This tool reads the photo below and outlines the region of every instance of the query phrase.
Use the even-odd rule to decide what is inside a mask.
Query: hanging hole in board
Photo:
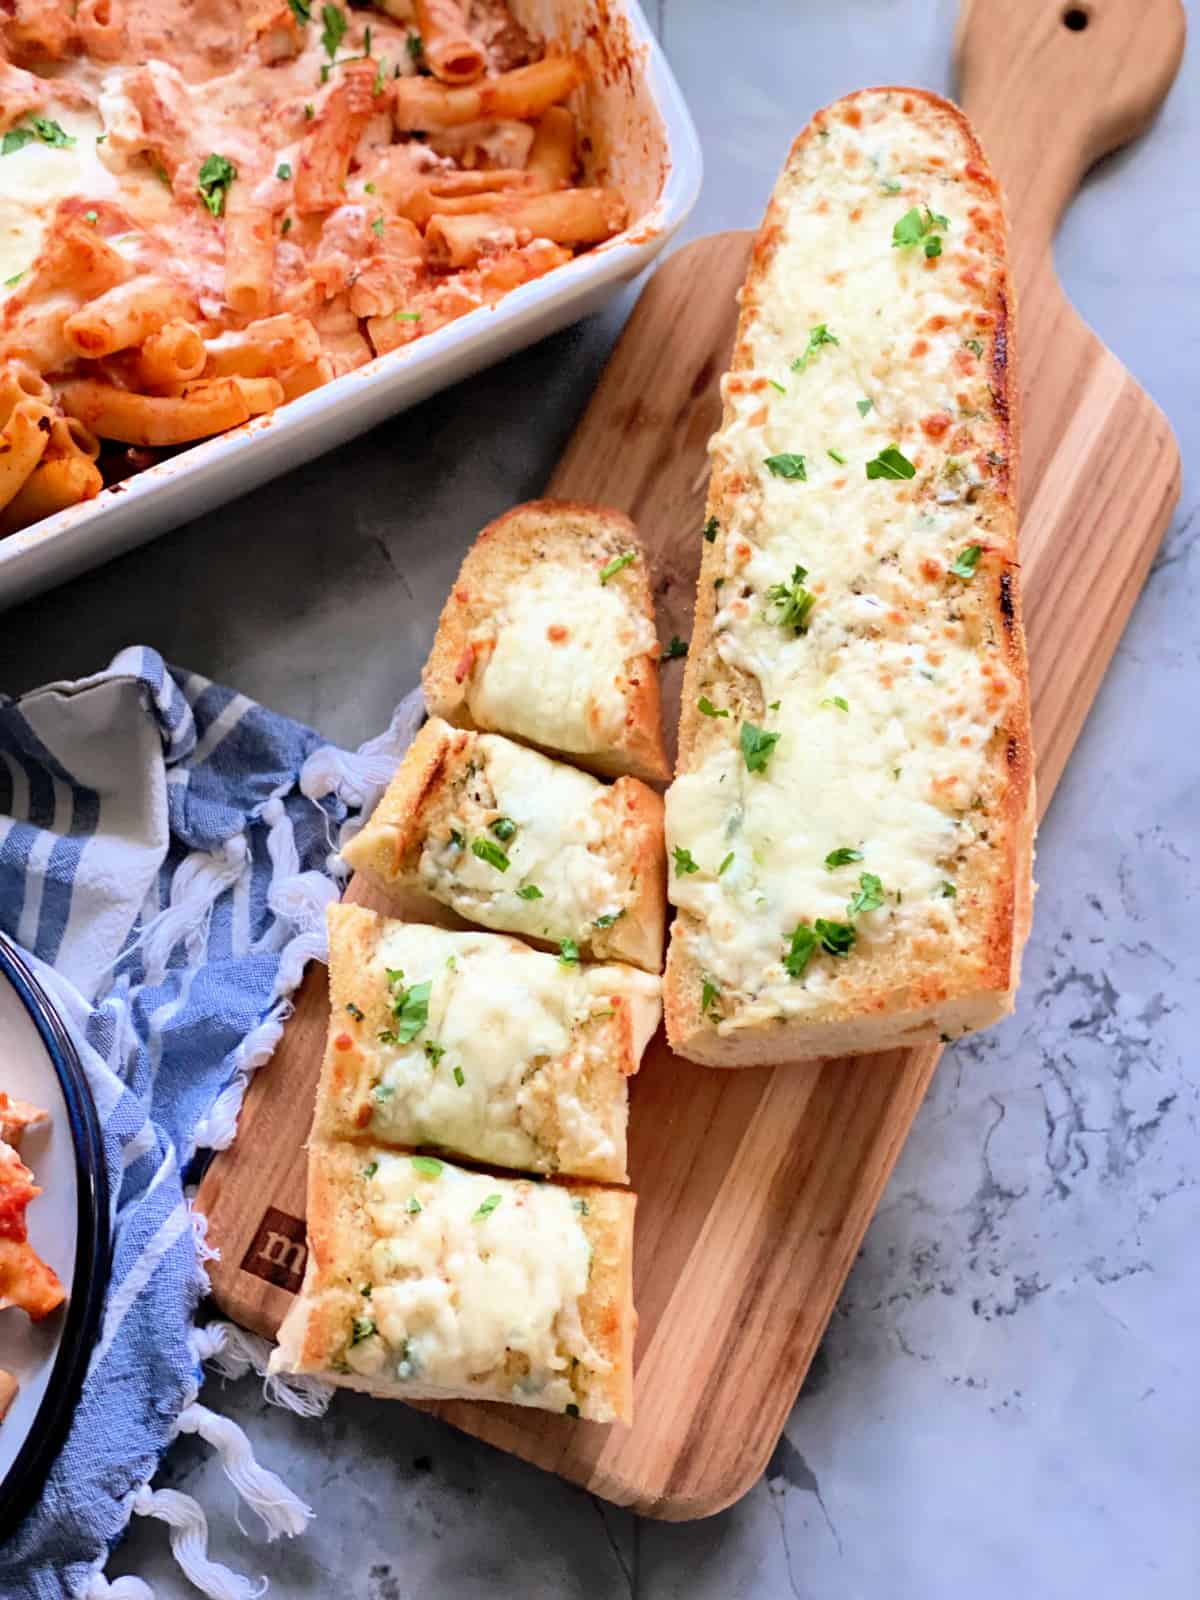
[[[1087,10],[1081,7],[1074,6],[1066,8],[1062,14],[1062,23],[1070,32],[1083,32],[1089,25],[1089,14]]]

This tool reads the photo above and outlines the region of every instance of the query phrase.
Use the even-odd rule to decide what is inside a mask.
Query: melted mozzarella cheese
[[[729,681],[747,683],[761,726],[780,737],[762,772],[749,772],[738,747],[737,711],[667,794],[667,845],[690,851],[699,871],[672,875],[671,899],[696,919],[676,930],[740,1027],[827,1005],[851,963],[819,956],[796,982],[782,966],[793,930],[818,918],[854,922],[858,954],[925,930],[953,943],[967,937],[953,891],[955,862],[976,837],[970,813],[994,733],[1014,690],[1005,665],[956,611],[960,582],[947,569],[981,534],[972,500],[989,468],[977,445],[955,458],[921,424],[944,413],[947,437],[990,408],[985,365],[978,357],[983,296],[960,276],[984,260],[955,184],[930,178],[928,136],[911,118],[893,117],[855,129],[839,121],[799,152],[801,182],[777,208],[780,231],[741,338],[749,362],[724,380],[729,418],[710,446],[717,473],[741,484],[728,518],[713,644]],[[941,259],[893,245],[893,226],[912,207],[927,203],[946,220]],[[816,601],[803,635],[782,626],[769,590],[792,583],[797,566]],[[912,480],[867,477],[866,463],[893,444],[917,467]],[[854,914],[849,909],[863,871],[882,880],[884,905]],[[806,478],[776,476],[765,460],[786,453],[803,455]],[[824,859],[841,848],[861,853],[862,860],[830,869]]]
[[[360,1376],[383,1376],[425,1391],[479,1389],[501,1398],[562,1410],[575,1399],[570,1373],[575,1360],[596,1372],[609,1366],[590,1346],[581,1327],[579,1304],[588,1287],[590,1244],[568,1189],[510,1181],[419,1158],[380,1153],[366,1188],[366,1212],[376,1239],[370,1250],[371,1291],[363,1310],[373,1330],[348,1348],[346,1362]],[[512,1378],[513,1356],[522,1371]]]
[[[425,889],[469,920],[554,941],[584,938],[598,917],[619,915],[628,900],[628,886],[619,884],[611,869],[606,835],[611,825],[607,808],[608,788],[591,776],[497,736],[480,735],[475,749],[483,768],[469,791],[424,841],[418,869]],[[510,863],[504,872],[471,851],[471,841],[480,836],[497,844]],[[497,841],[489,828],[496,813],[514,823],[517,830],[510,840]],[[542,898],[522,898],[517,891],[532,885]]]
[[[590,1018],[611,1016],[613,997],[630,1006],[638,1057],[658,1023],[660,983],[657,978],[623,966],[564,966],[559,959],[496,936],[393,923],[378,943],[376,980],[386,985],[386,970],[401,971],[405,987],[431,982],[427,1025],[410,1044],[379,1043],[380,1079],[372,1094],[372,1131],[393,1143],[437,1146],[497,1165],[526,1170],[591,1172],[610,1167],[623,1175],[626,1108],[623,1088],[619,1102],[597,1089],[596,1055],[610,1040],[606,1029],[582,1030]],[[553,1063],[552,1106],[541,1073]]]
[[[486,639],[495,642],[485,662],[468,685],[468,707],[477,726],[503,730],[558,750],[582,754],[604,752],[621,733],[626,714],[626,676],[630,659],[655,649],[653,625],[642,614],[632,614],[619,585],[596,584],[583,596],[579,570],[547,560],[512,584],[494,621],[488,623]]]

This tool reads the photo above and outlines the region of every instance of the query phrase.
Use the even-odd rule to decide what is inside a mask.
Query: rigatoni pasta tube
[[[574,116],[566,107],[555,105],[547,109],[538,122],[527,162],[527,171],[542,181],[548,189],[569,183],[574,173],[576,154],[576,133]]]
[[[587,75],[573,56],[550,57],[465,87],[449,87],[427,78],[413,77],[397,80],[392,86],[393,117],[398,131],[409,131],[458,126],[486,118],[509,118],[528,121],[540,117],[550,106],[564,99]]]
[[[20,490],[44,453],[49,442],[51,427],[49,407],[40,400],[24,398],[15,405],[0,435],[0,507],[7,506]]]
[[[120,59],[125,43],[125,24],[122,0],[80,0],[75,15],[75,22],[81,44],[85,53],[94,60],[112,62]]]
[[[41,461],[33,470],[13,498],[0,514],[0,538],[78,503],[95,497],[103,487],[103,478],[98,468],[86,455],[74,454]]]
[[[289,313],[280,314],[251,323],[244,330],[227,332],[207,341],[207,377],[239,376],[246,377],[281,376],[303,366],[309,366],[320,358],[322,351],[320,337],[309,319]]]
[[[482,75],[486,66],[486,55],[482,46],[469,32],[463,10],[456,0],[415,0],[415,19],[422,43],[424,59],[435,76],[444,83],[458,85],[470,83]]]
[[[372,62],[354,61],[341,69],[341,82],[329,96],[301,146],[294,188],[295,209],[301,216],[334,209],[343,203],[345,182],[352,153],[374,108],[374,84],[376,69]]]
[[[578,189],[510,199],[484,213],[464,215],[434,215],[426,230],[426,241],[434,257],[456,268],[472,265],[508,231],[569,246],[593,244],[613,236],[624,224],[626,213],[623,201],[615,192],[601,189]]]
[[[95,359],[141,344],[169,321],[187,316],[192,308],[188,296],[167,278],[144,275],[117,285],[86,304],[63,322],[63,333],[68,343],[79,355]]]
[[[207,353],[203,340],[197,329],[188,322],[178,319],[169,322],[145,340],[137,354],[136,365],[140,380],[151,390],[170,390],[199,377],[205,368]]]
[[[241,317],[262,318],[269,314],[272,307],[272,285],[275,257],[275,237],[272,214],[264,208],[236,201],[231,197],[225,215],[225,298],[230,307]]]
[[[95,379],[71,379],[59,386],[59,399],[64,409],[102,437],[145,447],[167,446],[195,441],[240,425],[261,412],[272,410],[282,402],[283,390],[277,379],[228,377],[195,383],[180,396],[151,396],[128,391]]]
[[[53,392],[48,382],[29,364],[18,359],[9,359],[0,366],[0,427],[7,421],[15,406],[23,400],[30,399],[39,401],[49,408],[53,403]]]

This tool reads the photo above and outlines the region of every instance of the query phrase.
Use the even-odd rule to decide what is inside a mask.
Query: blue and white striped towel
[[[241,1430],[197,1403],[203,1359],[222,1357],[227,1371],[261,1363],[262,1349],[230,1328],[195,1329],[193,1316],[207,1285],[202,1220],[192,1215],[184,1181],[196,1151],[229,1145],[248,1075],[269,1057],[307,960],[324,952],[323,907],[334,895],[338,845],[387,782],[420,714],[414,695],[401,705],[388,731],[353,755],[322,744],[317,734],[201,677],[171,669],[153,650],[133,647],[92,679],[48,686],[15,702],[0,699],[0,926],[27,951],[76,1039],[102,1124],[113,1211],[114,1256],[102,1328],[69,1436],[37,1506],[0,1550],[0,1594],[8,1600],[147,1595],[139,1580],[102,1577],[107,1554],[134,1512],[165,1520],[180,1563],[202,1592],[228,1600],[259,1592],[248,1580],[207,1559],[205,1516],[188,1496],[149,1487],[161,1453],[180,1430],[196,1432],[213,1444],[238,1488],[274,1534],[300,1532],[310,1514],[274,1475],[257,1466]]]

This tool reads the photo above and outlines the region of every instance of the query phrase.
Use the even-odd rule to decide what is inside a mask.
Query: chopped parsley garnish
[[[400,1045],[411,1043],[427,1024],[432,983],[428,980],[408,988],[399,987],[390,983],[393,990],[392,999],[392,1010],[399,1024],[395,1031],[397,1041]]]
[[[585,1216],[589,1214],[589,1208],[587,1200],[581,1197],[574,1197],[572,1200],[572,1206],[579,1214]]]
[[[414,1215],[420,1214],[423,1208],[419,1199],[415,1196],[410,1196],[406,1206],[406,1210],[409,1214]]]
[[[364,1012],[353,1002],[348,1002],[345,1008],[354,1020],[361,1021],[364,1019]]]
[[[848,701],[840,695],[827,698],[821,700],[819,704],[821,708],[832,707],[848,712],[849,708]]]
[[[427,1040],[424,1045],[424,1054],[435,1069],[446,1052],[445,1048],[431,1040]]]
[[[817,947],[817,937],[812,927],[805,923],[800,923],[792,934],[789,946],[783,957],[783,965],[789,976],[794,979],[801,978]]]
[[[573,939],[565,938],[559,944],[559,964],[565,967],[578,966],[580,959],[578,945]]]
[[[740,732],[740,745],[747,769],[752,773],[765,771],[770,755],[781,737],[780,733],[770,733],[750,723],[743,723]]]
[[[710,543],[714,542],[719,531],[719,524],[715,516],[710,516],[706,521],[703,527],[702,531],[705,541]]]
[[[873,403],[871,399],[867,398],[863,398],[856,402],[856,407],[861,417],[865,417],[872,408]]]
[[[229,188],[238,175],[236,166],[224,156],[214,152],[209,154],[199,169],[197,191],[206,207],[214,217],[220,217],[224,212]]]
[[[825,867],[829,870],[833,870],[841,866],[864,860],[863,853],[850,847],[840,847],[828,853],[824,860]]]
[[[894,225],[892,239],[893,248],[907,248],[921,245],[927,258],[939,256],[942,252],[942,239],[936,229],[949,229],[949,219],[931,211],[929,206],[912,208]]]
[[[299,23],[303,25],[311,20],[311,0],[288,0],[289,7]]]
[[[286,216],[282,219],[280,231],[282,236],[286,236],[291,230],[293,223],[291,216]]]
[[[382,94],[385,87],[388,62],[386,57],[382,57],[379,62],[376,74],[372,86],[372,95],[377,96]]]
[[[99,219],[98,214],[94,209],[90,209],[85,212],[85,220],[93,226],[97,226]]]
[[[378,1170],[378,1161],[373,1160],[362,1169],[362,1176],[365,1181],[369,1181],[375,1175]]]
[[[718,876],[722,876],[735,860],[735,853],[731,851],[725,857],[718,868]]]
[[[772,475],[790,480],[807,481],[805,458],[802,454],[786,452],[764,458],[764,464]]]
[[[372,232],[378,237],[383,237],[385,229],[384,218],[381,216],[373,220],[371,224]]]
[[[527,884],[522,886],[516,891],[517,897],[525,901],[532,901],[539,900],[544,897],[542,892],[538,886],[533,884]]]
[[[422,61],[424,54],[423,39],[419,33],[410,31],[406,39],[406,48],[411,59],[418,64]]]
[[[502,1201],[502,1195],[494,1193],[485,1198],[474,1213],[471,1220],[475,1221],[485,1219],[493,1213]]]
[[[700,696],[697,703],[698,709],[703,715],[713,718],[727,717],[731,714],[727,709],[715,707],[711,701],[705,696]]]
[[[719,1000],[721,996],[720,988],[709,979],[705,978],[702,984],[701,1007],[701,1015],[706,1016],[711,1015],[711,1009],[715,1002]]]
[[[687,875],[699,871],[699,867],[688,849],[684,847],[674,846],[673,851],[674,864],[677,875]]]
[[[510,817],[502,816],[494,820],[489,826],[492,833],[503,842],[511,840],[517,831],[517,826]]]
[[[36,139],[49,146],[59,148],[69,148],[76,143],[75,138],[68,135],[57,122],[40,117],[33,117],[30,126],[20,126],[9,129],[0,141],[0,156],[17,152]]]
[[[881,191],[886,194],[895,194],[901,192],[902,188],[902,184],[894,179],[886,178],[881,180]]]
[[[855,929],[849,924],[818,918],[813,924],[821,949],[827,953],[836,957],[845,957],[856,941]]]
[[[965,547],[959,554],[949,570],[952,574],[966,581],[972,579],[975,574],[982,552],[982,547],[976,544]]]
[[[321,43],[331,61],[335,58],[349,25],[348,20],[340,7],[328,4],[322,6],[321,16],[323,24]]]
[[[964,341],[966,348],[972,352],[977,358],[981,358],[983,354],[983,346],[981,341],[975,337]]]
[[[25,271],[23,270],[16,273],[4,281],[4,287],[13,287],[24,277]]]
[[[772,619],[779,627],[792,628],[798,636],[806,631],[809,617],[817,602],[817,596],[803,585],[808,574],[807,569],[800,565],[795,565],[790,583],[781,583],[770,586],[766,592],[766,598],[778,611]]]
[[[916,467],[900,451],[896,445],[892,444],[884,448],[878,455],[866,464],[866,475],[868,479],[912,479],[916,473]]]
[[[605,584],[614,576],[637,559],[637,552],[630,550],[622,553],[606,564],[601,570],[599,576],[601,584]]]
[[[937,897],[950,898],[956,897],[957,893],[956,885],[947,880],[943,880],[939,885],[935,893]]]
[[[376,1083],[372,1089],[372,1097],[379,1103],[384,1103],[393,1097],[395,1092],[394,1086],[381,1083]],[[387,1042],[395,1042],[395,1035],[386,1035]],[[385,1039],[385,1035],[380,1034],[381,1040]]]
[[[859,878],[859,889],[847,905],[847,916],[853,917],[866,912],[878,909],[883,905],[883,896],[881,880],[877,875],[864,871]]]
[[[787,390],[784,386],[773,379],[767,379],[769,385],[781,394],[786,394]]]
[[[393,320],[398,321],[411,321],[415,322],[422,320],[422,313],[419,311],[414,312],[400,310],[393,313]]]
[[[285,162],[280,162],[277,167],[276,174],[277,179],[286,181],[292,177],[292,169],[289,163]]]
[[[593,926],[600,929],[605,929],[611,927],[625,915],[625,909],[623,908],[617,911],[603,914],[595,919]]]
[[[376,1325],[373,1319],[369,1317],[357,1317],[353,1319],[351,1343],[351,1348],[376,1334]]]
[[[364,192],[372,195],[377,192],[377,187],[374,182],[369,181],[364,184]]]
[[[507,871],[510,865],[509,857],[491,840],[477,838],[472,841],[471,846],[472,853],[478,858],[486,862],[501,872]]]
[[[847,465],[847,459],[840,451],[830,446],[827,450],[828,456],[835,462],[840,465]]]
[[[464,848],[466,843],[465,836],[458,830],[453,828],[449,830],[449,836],[448,841],[452,847],[460,850]]]
[[[580,1409],[577,1403],[571,1402],[565,1406],[565,1414],[576,1418],[580,1418]]]
[[[465,1082],[465,1075],[460,1065],[456,1065],[453,1069],[453,1077],[456,1085],[462,1087]]]
[[[361,1284],[359,1289],[360,1295],[366,1298],[370,1298],[373,1290],[373,1286],[370,1282]]]
[[[662,659],[668,660],[686,657],[688,652],[688,643],[680,639],[677,635],[673,635],[670,641],[662,650]]]
[[[443,1163],[435,1158],[422,1155],[414,1155],[409,1158],[414,1170],[423,1176],[431,1178],[439,1177],[443,1169]]]
[[[312,103],[305,103],[303,110],[305,120],[309,121],[313,120],[316,112]]]
[[[819,324],[810,330],[807,347],[801,356],[792,361],[791,370],[798,373],[805,371],[809,363],[822,347],[827,345],[835,346],[840,343],[839,339],[829,331],[826,324]]]

